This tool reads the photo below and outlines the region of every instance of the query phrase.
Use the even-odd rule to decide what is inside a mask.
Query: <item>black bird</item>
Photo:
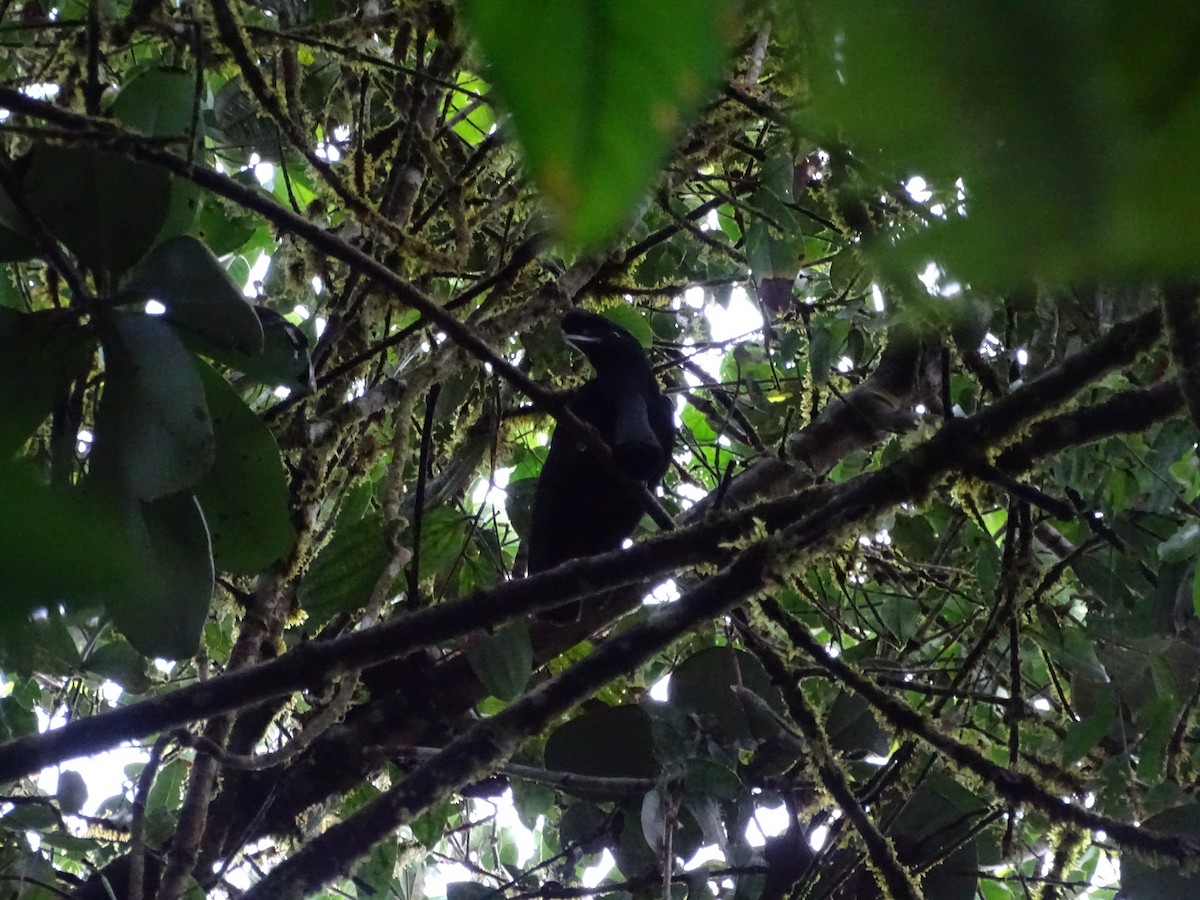
[[[565,340],[586,355],[597,373],[571,396],[566,408],[597,430],[611,450],[618,475],[605,466],[587,444],[563,428],[555,430],[535,494],[528,545],[528,573],[542,572],[568,560],[617,549],[633,531],[644,513],[638,483],[654,490],[670,465],[675,433],[671,402],[661,393],[644,350],[632,334],[603,316],[575,309],[561,320]],[[561,623],[577,620],[580,611],[577,602],[542,613],[542,618]]]

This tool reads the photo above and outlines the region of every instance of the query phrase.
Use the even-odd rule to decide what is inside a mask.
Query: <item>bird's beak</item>
[[[564,339],[567,343],[584,353],[588,346],[595,346],[601,344],[603,339],[594,335],[578,333],[570,333],[564,332]]]

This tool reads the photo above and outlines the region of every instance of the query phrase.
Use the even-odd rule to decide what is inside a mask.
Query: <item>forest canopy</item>
[[[1151,898],[1200,896],[1200,505],[1200,278],[1200,99],[1195,60],[1200,5],[846,2],[759,0],[535,2],[0,0],[0,900],[367,897],[530,898]],[[618,455],[571,402],[597,372],[560,327],[572,309],[599,313],[643,349],[677,431],[663,483],[636,492],[642,517],[626,546],[547,568],[527,562],[534,498],[553,434],[617,466]]]

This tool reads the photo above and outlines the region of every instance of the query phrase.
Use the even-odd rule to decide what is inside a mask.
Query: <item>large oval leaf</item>
[[[0,593],[0,645],[17,633],[19,625],[34,609],[60,603],[69,609],[95,604],[98,594],[123,580],[124,574],[138,565],[138,556],[123,542],[113,540],[113,535],[122,529],[122,521],[108,506],[74,488],[43,484],[32,467],[0,462],[0,506],[5,512],[0,518],[0,570],[3,574],[3,589]]]
[[[213,107],[213,115],[219,134],[213,136],[247,152],[254,151],[265,159],[275,161],[280,158],[281,144],[278,129],[273,120],[261,114],[260,109],[245,90],[240,77],[234,77],[225,82],[215,95]]]
[[[650,718],[641,707],[633,704],[592,709],[558,727],[548,738],[544,752],[546,768],[596,777],[630,777],[653,778],[660,774],[661,766],[655,754]]]
[[[546,3],[539,0],[509,0],[503,3],[474,0],[462,6],[489,65],[488,73],[502,95],[534,176],[560,222],[567,243],[586,247],[609,237],[649,187],[656,169],[680,128],[707,97],[723,69],[733,9],[728,0],[662,0],[652,3],[629,0],[575,3]]]
[[[869,703],[859,695],[843,691],[837,696],[827,717],[826,728],[829,744],[833,749],[847,753],[871,753],[879,755],[886,754],[891,742],[890,736],[881,727]]]
[[[668,684],[668,700],[690,714],[698,717],[703,727],[724,742],[748,741],[755,736],[751,723],[743,710],[741,702],[733,691],[733,686],[742,686],[777,706],[777,694],[760,662],[748,653],[727,647],[714,647],[697,652],[676,667]]]
[[[85,372],[95,346],[94,338],[73,319],[65,319],[57,310],[26,314],[0,306],[0,457],[8,457],[18,449],[47,417],[72,380]]]
[[[173,494],[195,485],[206,474],[214,459],[214,436],[203,387],[192,358],[167,323],[159,317],[119,312],[106,319],[102,337],[105,361],[105,386],[97,416],[94,467],[114,469],[134,496],[147,500]]]
[[[339,521],[333,536],[309,565],[297,589],[297,597],[313,626],[320,625],[336,613],[358,609],[366,603],[375,584],[387,565],[389,557],[384,521],[378,513],[372,513],[353,521]]]
[[[240,574],[256,574],[282,556],[292,547],[295,537],[289,516],[288,483],[276,441],[270,431],[221,375],[204,362],[197,360],[195,364],[203,384],[216,442],[215,458],[208,472],[195,489],[211,533],[214,562],[219,569]]]
[[[145,503],[134,497],[119,497],[115,502],[125,510],[127,533],[125,537],[141,554],[140,565],[128,571],[126,581],[106,594],[107,605],[116,625],[138,651],[147,656],[170,659],[190,658],[198,650],[212,595],[214,575],[209,537],[203,514],[194,496],[189,493],[182,493]]]
[[[196,101],[197,81],[195,74],[179,68],[155,67],[140,72],[124,84],[113,103],[111,111],[115,118],[132,130],[150,137],[174,138],[181,142],[190,142],[193,153],[203,148],[203,119],[198,116],[200,105]],[[201,205],[202,191],[195,183],[171,173],[170,178],[170,206],[158,236],[158,240],[190,231]]]
[[[23,183],[30,203],[51,232],[75,254],[86,267],[119,276],[148,251],[159,234],[171,207],[171,181],[166,171],[83,147],[44,145],[34,149]]]
[[[253,308],[220,263],[204,245],[194,237],[182,235],[170,239],[156,247],[126,286],[129,291],[160,302],[166,307],[166,318],[174,324],[199,334],[216,347],[232,349],[252,356],[263,351],[263,328]]]
[[[194,74],[179,68],[156,67],[140,72],[123,85],[113,102],[111,112],[116,119],[132,130],[150,137],[190,138],[202,132],[202,121],[193,118],[193,110],[199,107],[193,103],[197,82]]]
[[[560,845],[565,848],[576,844],[583,853],[599,853],[608,845],[608,841],[612,836],[614,821],[614,816],[590,801],[582,801],[569,806],[563,811],[559,824],[559,835]]]
[[[519,619],[508,623],[494,633],[472,641],[466,648],[467,657],[473,671],[490,694],[504,701],[512,701],[522,694],[533,672],[532,650],[527,626],[524,621]]]

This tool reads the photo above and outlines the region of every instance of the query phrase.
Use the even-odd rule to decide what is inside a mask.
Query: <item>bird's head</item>
[[[564,339],[571,345],[585,354],[598,373],[613,365],[635,363],[648,369],[649,363],[644,348],[630,332],[601,315],[574,308],[564,316],[561,323]]]

